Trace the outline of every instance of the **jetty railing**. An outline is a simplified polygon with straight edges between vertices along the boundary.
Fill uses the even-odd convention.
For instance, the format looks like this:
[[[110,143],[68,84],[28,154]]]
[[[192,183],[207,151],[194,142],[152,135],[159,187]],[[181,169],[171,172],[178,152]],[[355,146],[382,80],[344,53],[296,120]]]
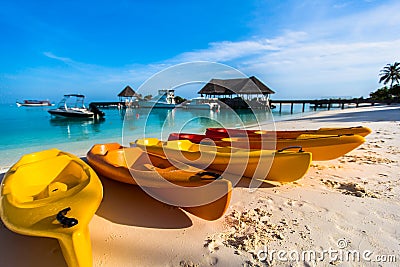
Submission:
[[[311,108],[315,110],[319,108],[326,108],[329,110],[336,105],[342,109],[344,109],[346,105],[355,105],[356,108],[363,104],[369,104],[373,106],[376,104],[385,104],[389,105],[393,103],[398,103],[398,101],[392,99],[384,100],[365,99],[359,98],[354,99],[332,99],[310,100],[276,100],[270,99],[270,105],[275,105],[279,104],[279,113],[283,112],[282,111],[282,104],[290,104],[290,111],[293,115],[293,110],[294,104],[302,104],[302,112],[304,112],[306,104],[312,105]]]

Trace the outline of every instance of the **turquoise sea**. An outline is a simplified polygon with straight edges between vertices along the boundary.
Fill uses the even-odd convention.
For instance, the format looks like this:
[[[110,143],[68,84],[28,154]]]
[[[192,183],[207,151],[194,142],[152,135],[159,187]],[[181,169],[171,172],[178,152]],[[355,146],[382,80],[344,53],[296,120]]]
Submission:
[[[268,129],[274,129],[273,121],[281,120],[288,117],[301,115],[300,104],[294,115],[288,114],[289,108],[280,114],[275,111],[271,114],[263,110],[257,110],[253,113],[249,110],[242,110],[235,112],[228,110],[219,111],[176,109],[172,110],[160,109],[120,109],[114,108],[102,109],[106,114],[105,119],[100,121],[89,119],[56,119],[51,117],[47,110],[54,107],[18,107],[14,104],[0,104],[0,121],[1,125],[0,138],[0,171],[7,169],[24,154],[51,148],[56,148],[82,156],[96,143],[116,142],[126,145],[140,137],[156,137],[162,139],[167,139],[170,132],[183,132],[202,133],[208,127],[240,127],[254,125],[261,122],[268,125]]]

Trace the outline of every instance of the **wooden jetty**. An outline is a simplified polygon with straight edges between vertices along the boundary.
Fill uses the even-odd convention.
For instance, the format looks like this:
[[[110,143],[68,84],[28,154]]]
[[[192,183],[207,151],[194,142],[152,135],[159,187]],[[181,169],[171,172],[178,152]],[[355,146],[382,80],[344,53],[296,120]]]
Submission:
[[[131,102],[121,101],[107,101],[103,102],[91,102],[91,104],[93,104],[100,108],[116,108],[121,107],[119,108],[134,107],[138,107],[137,103],[135,101]]]
[[[283,112],[282,111],[282,104],[290,104],[290,111],[293,115],[293,110],[294,104],[302,104],[302,112],[304,112],[306,104],[312,105],[312,109],[316,110],[319,108],[327,108],[328,110],[332,109],[330,108],[339,107],[344,110],[345,105],[349,106],[350,105],[355,105],[356,108],[363,104],[375,105],[376,104],[386,104],[390,105],[392,102],[392,100],[382,100],[364,99],[356,98],[354,99],[333,99],[311,100],[276,100],[270,99],[270,105],[275,105],[275,106],[279,104],[279,113]]]
[[[332,99],[310,100],[277,100],[269,99],[269,103],[272,107],[273,104],[276,108],[279,104],[279,113],[283,112],[282,111],[282,104],[290,104],[290,111],[293,115],[294,104],[302,104],[302,112],[305,112],[305,107],[308,103],[314,111],[318,109],[323,108],[329,110],[332,108],[339,108],[343,109],[347,106],[353,105],[356,107],[367,104],[373,106],[376,104],[385,104],[389,105],[392,103],[398,103],[398,101],[392,99],[384,100],[363,99],[354,99]],[[105,102],[91,102],[95,105],[100,108],[124,108],[131,107],[135,108],[139,106],[136,101],[131,102],[121,101],[107,101]]]

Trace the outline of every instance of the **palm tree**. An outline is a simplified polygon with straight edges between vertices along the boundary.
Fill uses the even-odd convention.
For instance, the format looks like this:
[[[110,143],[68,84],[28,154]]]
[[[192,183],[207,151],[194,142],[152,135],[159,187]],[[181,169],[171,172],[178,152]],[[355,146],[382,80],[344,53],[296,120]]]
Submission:
[[[385,85],[390,82],[390,89],[394,88],[393,87],[394,82],[396,82],[398,84],[400,80],[400,64],[399,62],[395,62],[393,65],[389,64],[388,64],[381,70],[379,83],[382,83],[382,81]]]

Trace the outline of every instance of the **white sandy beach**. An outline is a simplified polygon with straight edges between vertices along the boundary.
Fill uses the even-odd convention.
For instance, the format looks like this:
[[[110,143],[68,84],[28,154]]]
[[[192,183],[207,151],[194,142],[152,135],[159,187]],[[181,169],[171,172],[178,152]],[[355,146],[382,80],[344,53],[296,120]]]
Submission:
[[[253,193],[244,185],[234,188],[230,207],[222,218],[211,222],[200,219],[179,209],[155,201],[137,188],[102,178],[105,198],[90,224],[94,266],[269,266],[330,266],[398,266],[400,259],[400,176],[399,154],[400,150],[400,106],[375,106],[326,111],[275,124],[278,129],[315,129],[321,127],[343,127],[363,125],[372,129],[364,144],[350,153],[336,160],[313,163],[305,177],[295,183],[283,184],[265,184]],[[52,239],[23,236],[10,232],[1,222],[0,229],[0,266],[66,266],[58,242]],[[294,258],[306,251],[324,252],[324,250],[338,253],[325,254],[323,259],[285,262],[284,259]],[[339,256],[340,251],[345,253],[349,251],[360,253],[361,260]],[[397,263],[368,262],[368,260],[392,260],[391,255],[396,257]],[[269,249],[267,260],[262,263],[257,256],[267,256],[258,251]],[[272,252],[283,250],[279,255]]]

